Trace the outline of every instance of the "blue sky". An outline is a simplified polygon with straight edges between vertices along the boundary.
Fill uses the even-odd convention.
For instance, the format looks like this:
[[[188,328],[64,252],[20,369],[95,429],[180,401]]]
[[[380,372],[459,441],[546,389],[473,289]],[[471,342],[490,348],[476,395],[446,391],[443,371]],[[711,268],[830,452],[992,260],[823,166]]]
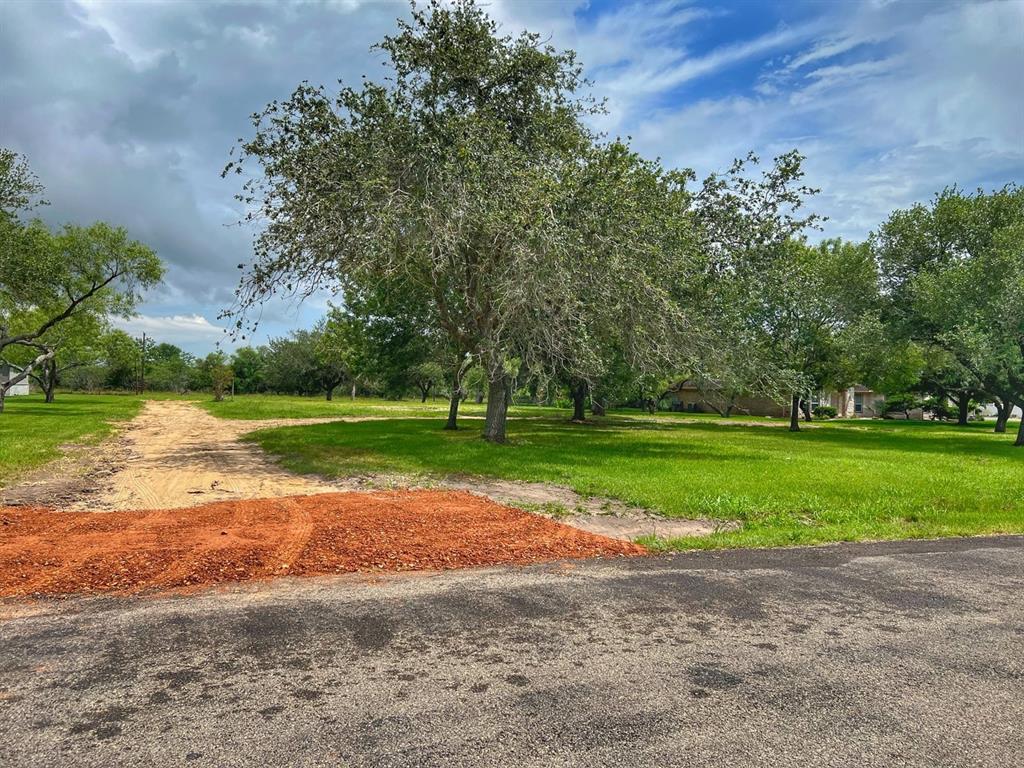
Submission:
[[[595,125],[612,135],[631,136],[636,148],[675,167],[691,167],[706,175],[752,150],[767,158],[795,147],[807,155],[808,182],[822,189],[813,207],[828,218],[824,235],[863,238],[895,208],[926,200],[947,184],[992,187],[1024,178],[1024,2],[786,2],[782,3],[616,2],[493,0],[487,7],[510,34],[528,28],[576,51],[609,111]],[[155,247],[169,268],[165,287],[152,293],[129,327],[201,354],[224,337],[218,313],[230,304],[240,264],[251,254],[251,232],[233,225],[240,218],[232,183],[218,177],[234,140],[248,132],[248,114],[288,94],[301,79],[324,83],[385,75],[380,55],[368,51],[408,10],[407,3],[340,0],[308,3],[122,2],[8,2],[0,6],[0,144],[24,153],[46,185],[51,204],[43,213],[53,223],[102,219],[126,226],[133,235]],[[329,297],[318,297],[302,306],[267,305],[257,341],[313,323]]]

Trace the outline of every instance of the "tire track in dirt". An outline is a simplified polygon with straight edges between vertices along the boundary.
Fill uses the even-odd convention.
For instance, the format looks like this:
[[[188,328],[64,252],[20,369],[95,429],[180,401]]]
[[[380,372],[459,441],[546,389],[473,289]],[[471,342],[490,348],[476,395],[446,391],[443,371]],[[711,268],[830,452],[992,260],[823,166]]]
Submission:
[[[286,531],[286,536],[279,545],[274,554],[273,570],[287,572],[302,555],[310,541],[313,531],[313,520],[310,511],[296,500],[296,499],[281,499],[281,508],[289,514],[290,524]]]

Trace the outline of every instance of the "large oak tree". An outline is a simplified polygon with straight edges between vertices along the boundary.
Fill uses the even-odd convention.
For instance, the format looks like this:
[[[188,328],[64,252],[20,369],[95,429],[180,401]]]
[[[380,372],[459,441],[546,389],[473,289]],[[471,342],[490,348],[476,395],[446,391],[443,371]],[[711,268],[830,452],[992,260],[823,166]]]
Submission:
[[[595,105],[579,95],[585,80],[572,52],[557,51],[530,33],[504,38],[483,11],[470,1],[419,9],[378,47],[389,59],[393,75],[382,85],[367,80],[332,96],[323,88],[302,84],[287,101],[272,104],[254,118],[255,136],[241,142],[241,155],[224,172],[248,173],[254,162],[258,171],[246,180],[240,199],[251,208],[247,218],[259,226],[254,261],[243,276],[236,308],[242,328],[246,311],[278,293],[309,295],[318,290],[372,292],[382,285],[402,284],[428,299],[431,326],[441,329],[461,360],[466,354],[486,372],[488,395],[484,437],[503,442],[514,367],[561,366],[568,375],[587,378],[594,370],[587,340],[600,326],[595,313],[605,308],[629,321],[631,329],[664,346],[673,342],[647,320],[656,317],[667,326],[676,313],[668,294],[657,286],[658,260],[681,254],[662,247],[665,238],[646,239],[651,217],[630,197],[639,221],[618,215],[599,231],[596,210],[613,198],[585,188],[589,168],[627,164],[659,186],[672,185],[656,172],[643,172],[625,151],[600,149],[581,120]],[[627,188],[641,178],[611,168]]]

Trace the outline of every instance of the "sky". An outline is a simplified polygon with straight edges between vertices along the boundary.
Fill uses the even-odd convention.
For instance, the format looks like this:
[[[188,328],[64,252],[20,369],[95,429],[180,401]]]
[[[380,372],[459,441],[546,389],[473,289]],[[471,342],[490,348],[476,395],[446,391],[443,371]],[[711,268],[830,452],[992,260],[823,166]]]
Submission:
[[[636,149],[673,167],[694,168],[702,177],[752,150],[767,159],[796,147],[806,156],[807,183],[822,190],[810,207],[828,218],[822,236],[863,239],[895,209],[926,200],[947,185],[990,188],[1024,179],[1024,1],[962,3],[926,2],[739,2],[536,0],[492,0],[485,5],[509,35],[528,29],[577,52],[596,95],[607,99],[607,114],[594,118],[594,127],[612,136],[630,136]],[[26,155],[51,201],[40,213],[52,225],[108,220],[154,248],[169,267],[164,285],[148,294],[138,317],[121,326],[199,353],[240,343],[226,338],[220,312],[231,304],[241,264],[251,259],[253,230],[238,225],[237,179],[219,177],[237,138],[251,135],[250,115],[275,99],[286,98],[299,82],[357,84],[363,74],[380,81],[387,73],[382,55],[369,49],[410,12],[408,2],[341,0],[279,3],[36,1],[7,0],[0,5],[0,144]],[[317,296],[301,305],[277,303],[266,306],[255,342],[313,324],[330,297]]]

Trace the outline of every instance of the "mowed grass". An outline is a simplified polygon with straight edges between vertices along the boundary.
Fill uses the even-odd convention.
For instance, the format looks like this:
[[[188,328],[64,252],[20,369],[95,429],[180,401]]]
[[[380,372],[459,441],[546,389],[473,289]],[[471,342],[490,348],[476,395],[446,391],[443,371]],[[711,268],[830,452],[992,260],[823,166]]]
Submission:
[[[789,433],[779,421],[764,419],[761,426],[712,418],[611,416],[587,425],[569,424],[564,416],[538,411],[539,418],[521,418],[535,409],[521,408],[510,422],[511,444],[497,447],[480,440],[480,422],[465,420],[459,433],[442,431],[440,420],[407,418],[282,428],[257,432],[250,437],[292,470],[332,477],[378,472],[433,476],[475,474],[524,481],[545,481],[569,486],[585,495],[614,497],[669,516],[716,518],[741,521],[741,530],[656,544],[673,548],[792,545],[845,540],[912,538],[993,533],[1024,533],[1024,450],[1013,448],[1011,435],[994,435],[984,423],[963,428],[936,423],[865,421],[817,423],[798,434]]]
[[[0,414],[0,488],[5,487],[29,470],[62,456],[65,445],[98,442],[109,434],[115,423],[132,418],[139,410],[143,399],[133,395],[90,395],[58,393],[54,403],[46,404],[41,394],[6,398],[4,412]]]

